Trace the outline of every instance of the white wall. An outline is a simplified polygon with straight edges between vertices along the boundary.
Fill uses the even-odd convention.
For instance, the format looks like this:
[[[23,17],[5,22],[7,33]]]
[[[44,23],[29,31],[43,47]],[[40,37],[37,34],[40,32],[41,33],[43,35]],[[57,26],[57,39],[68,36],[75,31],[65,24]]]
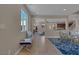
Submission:
[[[20,9],[24,6],[20,5],[0,5],[0,54],[13,54],[20,48],[19,41],[25,38],[26,34],[25,36],[25,32],[22,33],[20,30]]]

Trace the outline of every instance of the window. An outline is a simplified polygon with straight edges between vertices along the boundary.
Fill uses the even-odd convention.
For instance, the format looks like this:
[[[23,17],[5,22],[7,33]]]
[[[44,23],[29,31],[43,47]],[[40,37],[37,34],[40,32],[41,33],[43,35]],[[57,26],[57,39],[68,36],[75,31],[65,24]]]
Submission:
[[[21,15],[20,13],[21,17],[21,32],[28,31],[28,15],[22,8],[21,10]]]

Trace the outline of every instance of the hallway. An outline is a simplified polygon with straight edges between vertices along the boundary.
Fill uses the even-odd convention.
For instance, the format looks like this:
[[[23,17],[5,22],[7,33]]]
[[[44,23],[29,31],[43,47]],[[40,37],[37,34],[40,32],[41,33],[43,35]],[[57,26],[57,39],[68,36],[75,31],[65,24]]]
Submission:
[[[23,49],[22,50],[19,54],[20,55],[60,55],[62,53],[57,49],[56,49],[54,45],[47,39],[45,39],[45,36],[40,36],[36,34],[33,36],[33,41],[32,46],[30,50],[31,50],[31,53],[28,52],[25,48]]]

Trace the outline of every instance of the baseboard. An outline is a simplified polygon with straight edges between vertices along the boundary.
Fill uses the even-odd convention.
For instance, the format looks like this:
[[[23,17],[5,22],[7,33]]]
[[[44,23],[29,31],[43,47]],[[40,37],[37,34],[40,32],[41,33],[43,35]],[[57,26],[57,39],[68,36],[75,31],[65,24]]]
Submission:
[[[19,53],[23,48],[23,46],[17,50],[14,54],[14,55],[18,55]]]

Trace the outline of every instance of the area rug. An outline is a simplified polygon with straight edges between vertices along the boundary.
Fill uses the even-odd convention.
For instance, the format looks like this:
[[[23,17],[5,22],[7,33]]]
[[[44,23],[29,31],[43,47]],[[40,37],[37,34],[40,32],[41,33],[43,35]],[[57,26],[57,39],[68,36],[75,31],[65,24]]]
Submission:
[[[51,43],[54,44],[57,49],[61,51],[62,54],[67,55],[79,55],[79,44],[75,44],[72,42],[68,40],[63,40],[59,38],[48,38]]]

